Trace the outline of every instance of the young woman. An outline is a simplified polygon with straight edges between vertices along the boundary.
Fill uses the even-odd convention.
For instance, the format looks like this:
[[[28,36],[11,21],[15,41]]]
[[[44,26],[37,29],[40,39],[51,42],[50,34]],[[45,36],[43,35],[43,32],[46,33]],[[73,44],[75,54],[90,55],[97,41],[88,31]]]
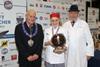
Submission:
[[[59,34],[59,33],[64,35],[66,38],[65,34],[65,33],[62,27],[61,26],[60,17],[59,13],[53,13],[49,15],[51,16],[50,17],[51,25],[50,23],[51,26],[49,28],[45,29],[44,43],[45,49],[44,54],[45,52],[45,60],[44,58],[45,62],[45,67],[65,67],[65,56],[64,55],[65,51],[62,53],[58,54],[54,52],[54,48],[55,49],[52,45],[51,39],[55,34]],[[66,43],[65,45],[67,46]],[[68,39],[66,39],[66,40],[67,40]]]

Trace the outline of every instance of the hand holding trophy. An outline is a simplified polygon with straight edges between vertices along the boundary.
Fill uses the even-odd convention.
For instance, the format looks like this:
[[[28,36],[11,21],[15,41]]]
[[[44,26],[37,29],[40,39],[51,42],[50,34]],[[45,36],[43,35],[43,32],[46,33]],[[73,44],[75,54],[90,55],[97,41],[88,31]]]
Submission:
[[[52,45],[55,49],[53,51],[58,54],[64,53],[67,49],[66,45],[65,47],[66,41],[66,39],[63,34],[55,34],[51,39]]]

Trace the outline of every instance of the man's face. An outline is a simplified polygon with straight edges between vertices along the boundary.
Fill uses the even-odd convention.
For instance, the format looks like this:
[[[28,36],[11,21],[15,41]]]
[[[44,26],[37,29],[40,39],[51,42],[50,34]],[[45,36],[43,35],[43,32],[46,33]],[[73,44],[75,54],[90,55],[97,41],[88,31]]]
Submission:
[[[27,24],[33,25],[31,24],[35,23],[36,17],[36,13],[31,11],[27,13],[26,16],[26,21],[29,23]]]
[[[70,11],[69,14],[69,19],[72,20],[76,20],[78,16],[79,12],[75,11]]]

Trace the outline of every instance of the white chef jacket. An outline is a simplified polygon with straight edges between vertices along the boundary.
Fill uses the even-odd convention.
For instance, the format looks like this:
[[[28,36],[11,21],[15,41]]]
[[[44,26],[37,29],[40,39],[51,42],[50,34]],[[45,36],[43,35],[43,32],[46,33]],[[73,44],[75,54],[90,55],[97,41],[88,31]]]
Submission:
[[[46,50],[44,52],[45,56],[44,54],[44,60],[49,63],[52,64],[66,63],[65,62],[65,58],[64,53],[60,54],[57,54],[53,52],[54,48],[53,47],[49,45],[50,46],[46,46]],[[52,27],[45,29],[45,31],[44,42],[50,41],[53,35],[52,32]],[[54,34],[55,34],[61,33],[65,35],[65,33],[64,29],[61,27],[60,26],[58,32],[56,33],[56,32],[58,28],[59,27],[56,28],[54,28]],[[67,36],[65,36],[65,37],[66,37]]]

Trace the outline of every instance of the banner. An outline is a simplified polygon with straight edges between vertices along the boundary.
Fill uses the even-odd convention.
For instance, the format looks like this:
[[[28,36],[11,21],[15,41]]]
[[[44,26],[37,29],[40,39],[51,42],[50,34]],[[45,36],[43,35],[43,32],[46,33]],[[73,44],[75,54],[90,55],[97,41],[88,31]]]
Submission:
[[[99,10],[100,9],[96,8],[89,7],[88,10],[88,22],[89,26],[91,29],[95,29],[98,28],[98,24],[97,23],[99,19]]]
[[[24,17],[26,10],[26,1],[24,0],[0,0],[0,67],[13,67],[15,65],[17,67],[18,67],[17,60],[18,62],[18,55],[15,44],[14,33],[16,24],[20,23],[20,21],[23,21],[25,16]]]

